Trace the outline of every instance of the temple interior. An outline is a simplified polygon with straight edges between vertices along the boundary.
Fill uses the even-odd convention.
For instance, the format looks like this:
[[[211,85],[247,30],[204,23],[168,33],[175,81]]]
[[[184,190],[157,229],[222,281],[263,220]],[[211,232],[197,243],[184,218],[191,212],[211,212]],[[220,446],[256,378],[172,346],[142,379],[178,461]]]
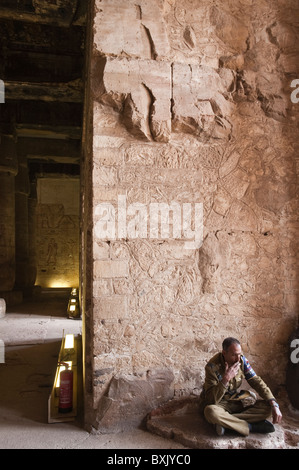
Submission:
[[[299,448],[298,201],[299,135],[299,5],[294,0],[226,0],[125,0],[1,0],[0,11],[0,387],[0,420],[6,428],[0,435],[0,448],[158,448],[162,449],[217,448]],[[230,335],[239,339],[245,356],[272,390],[283,411],[283,422],[270,437],[245,439],[228,436],[217,440],[209,426],[195,418],[207,361],[221,350],[222,340]],[[74,386],[72,411],[69,415],[58,409],[57,379],[60,365],[72,355]],[[64,353],[66,336],[73,335],[76,345]]]

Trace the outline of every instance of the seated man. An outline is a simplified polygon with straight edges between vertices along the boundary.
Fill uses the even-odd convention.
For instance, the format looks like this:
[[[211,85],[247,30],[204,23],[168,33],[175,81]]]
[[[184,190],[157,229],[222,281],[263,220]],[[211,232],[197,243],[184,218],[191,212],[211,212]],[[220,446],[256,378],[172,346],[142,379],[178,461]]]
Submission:
[[[224,340],[222,345],[223,351],[215,355],[207,364],[205,368],[206,375],[202,393],[200,397],[200,404],[205,417],[208,422],[215,425],[217,434],[222,436],[227,428],[236,431],[240,434],[246,436],[251,432],[269,433],[275,431],[274,424],[280,422],[282,417],[279,407],[271,391],[265,383],[254,371],[247,360],[242,354],[240,343],[237,339],[229,337]],[[238,395],[237,391],[241,384],[244,377],[253,389],[259,394],[262,400],[256,400],[254,405],[244,406]],[[271,417],[271,413],[273,418],[273,423],[269,422],[267,418]]]

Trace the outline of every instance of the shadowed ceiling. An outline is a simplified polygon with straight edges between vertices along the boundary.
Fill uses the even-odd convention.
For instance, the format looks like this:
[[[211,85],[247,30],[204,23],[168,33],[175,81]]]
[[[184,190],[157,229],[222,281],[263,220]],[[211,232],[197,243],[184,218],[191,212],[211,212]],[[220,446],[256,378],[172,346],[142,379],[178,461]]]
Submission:
[[[83,0],[1,0],[0,9],[0,78],[5,84],[5,103],[0,103],[0,136],[14,136],[17,147],[18,156],[27,157],[31,175],[42,172],[79,174],[83,102],[83,82],[86,12],[87,1]]]

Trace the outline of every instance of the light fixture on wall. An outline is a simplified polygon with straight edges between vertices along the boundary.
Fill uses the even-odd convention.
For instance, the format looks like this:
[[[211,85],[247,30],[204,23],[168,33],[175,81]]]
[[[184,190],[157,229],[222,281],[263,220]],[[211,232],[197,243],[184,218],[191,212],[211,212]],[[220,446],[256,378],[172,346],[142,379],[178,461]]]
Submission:
[[[67,334],[65,335],[64,346],[64,350],[73,349],[74,349],[74,335],[72,334]]]
[[[81,317],[80,306],[79,302],[78,289],[76,288],[72,288],[70,297],[68,303],[67,311],[68,315],[69,318],[76,319],[80,319]]]

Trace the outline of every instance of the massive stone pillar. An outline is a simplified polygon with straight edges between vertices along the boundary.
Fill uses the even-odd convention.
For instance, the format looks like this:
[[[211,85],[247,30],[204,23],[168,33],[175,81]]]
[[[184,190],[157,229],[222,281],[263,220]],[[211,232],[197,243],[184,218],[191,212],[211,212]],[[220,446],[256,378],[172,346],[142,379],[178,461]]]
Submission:
[[[36,279],[37,272],[36,255],[36,217],[37,199],[36,182],[30,182],[30,193],[28,199],[28,256],[29,260],[28,265],[28,286],[33,287],[35,283]]]
[[[171,396],[200,392],[206,361],[220,349],[224,336],[239,337],[246,355],[253,356],[270,387],[285,381],[287,339],[297,323],[298,295],[298,256],[296,230],[298,222],[298,206],[296,181],[296,149],[298,145],[298,105],[291,101],[291,78],[297,78],[295,54],[298,49],[295,16],[298,12],[292,0],[283,1],[284,9],[272,2],[249,1],[219,2],[190,0],[174,1],[95,0],[92,4],[90,28],[83,163],[85,260],[83,273],[85,321],[86,406],[88,423],[101,431],[122,429],[140,422],[149,408]],[[191,219],[198,203],[203,205],[203,233],[199,219]],[[160,217],[152,214],[159,205]],[[152,229],[160,221],[160,231]]]
[[[12,136],[1,136],[0,139],[0,223],[0,297],[2,292],[8,292],[13,289],[15,281],[15,176],[17,172],[17,162],[15,142]]]
[[[18,172],[16,176],[15,186],[15,207],[16,229],[15,237],[16,257],[16,273],[15,288],[21,290],[27,288],[29,284],[29,237],[28,198],[30,191],[30,186],[28,172],[27,161],[25,157],[19,157],[18,168]]]

